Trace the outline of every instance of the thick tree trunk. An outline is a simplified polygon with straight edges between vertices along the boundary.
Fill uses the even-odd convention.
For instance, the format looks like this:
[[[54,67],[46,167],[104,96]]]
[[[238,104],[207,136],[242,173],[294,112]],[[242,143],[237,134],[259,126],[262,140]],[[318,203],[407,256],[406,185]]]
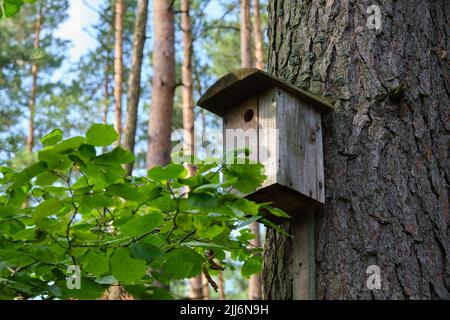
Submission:
[[[32,152],[34,145],[34,121],[35,115],[36,101],[38,81],[38,64],[34,61],[31,66],[32,85],[29,102],[29,123],[28,134],[26,143],[28,152]],[[38,6],[39,6],[35,21],[34,40],[34,49],[37,50],[40,48],[40,36],[42,25],[42,18],[43,4],[39,0]]]
[[[115,129],[118,133],[118,143],[120,144],[121,140],[122,130],[122,96],[123,74],[123,31],[124,9],[124,0],[115,0],[115,39],[114,62],[114,89],[115,111],[114,116],[115,120],[114,125]]]
[[[255,46],[254,48],[255,52],[254,57],[255,55],[255,64],[256,68],[260,69],[264,69],[264,57],[263,40],[263,36],[261,28],[260,7],[260,0],[254,0],[253,3],[253,14],[254,12],[253,28],[254,42]]]
[[[141,69],[143,56],[143,52],[146,35],[147,16],[148,8],[148,0],[139,0],[137,6],[136,17],[134,29],[133,43],[132,62],[130,75],[128,84],[127,109],[126,120],[124,134],[124,147],[134,153],[135,141],[138,114],[138,109],[141,87]],[[127,163],[125,166],[129,175],[131,175],[133,168],[133,163]]]
[[[450,299],[450,252],[448,187],[450,183],[450,163],[448,159],[450,124],[449,94],[450,90],[448,46],[450,7],[447,0],[420,1],[416,0],[378,0],[382,18],[381,30],[369,29],[367,23],[369,16],[367,10],[373,1],[365,0],[289,1],[271,0],[269,12],[269,68],[272,73],[302,88],[308,89],[333,100],[336,110],[323,118],[326,203],[324,209],[316,213],[315,239],[316,289],[318,299]],[[292,299],[292,253],[296,245],[287,238],[268,230],[266,242],[264,281],[265,296],[270,299]],[[380,267],[381,289],[369,290],[367,269],[371,264]]]
[[[173,0],[153,1],[154,40],[153,57],[152,99],[148,131],[148,141],[147,164],[149,168],[160,165],[165,165],[170,162],[171,146],[170,140],[172,127],[173,100],[175,85],[175,65],[174,42],[174,21]]]

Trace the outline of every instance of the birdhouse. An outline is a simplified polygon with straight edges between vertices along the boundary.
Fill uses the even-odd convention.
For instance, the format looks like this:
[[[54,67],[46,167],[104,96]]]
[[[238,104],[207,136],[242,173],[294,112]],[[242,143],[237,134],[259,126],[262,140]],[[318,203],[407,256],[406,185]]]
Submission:
[[[323,205],[325,200],[321,115],[333,110],[332,106],[311,94],[255,68],[243,68],[224,76],[211,86],[198,101],[198,105],[222,117],[224,133],[224,154],[234,148],[244,146],[250,148],[253,159],[265,165],[267,178],[262,187],[253,193],[246,195],[247,198],[256,202],[274,202],[273,206],[284,210],[294,217],[302,213]]]

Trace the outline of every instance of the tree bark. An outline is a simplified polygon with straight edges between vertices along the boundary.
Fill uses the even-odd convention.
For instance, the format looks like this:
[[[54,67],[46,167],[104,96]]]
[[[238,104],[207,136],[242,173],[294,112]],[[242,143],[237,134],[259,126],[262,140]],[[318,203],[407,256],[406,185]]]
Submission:
[[[225,300],[224,283],[223,276],[223,272],[221,271],[219,271],[218,278],[218,286],[219,296],[219,300]]]
[[[136,131],[138,115],[138,109],[141,87],[141,69],[143,56],[143,52],[146,35],[148,4],[148,0],[139,0],[137,6],[136,17],[134,29],[133,43],[132,62],[130,75],[128,84],[127,109],[124,137],[124,147],[134,153]],[[133,163],[129,163],[125,165],[129,176],[132,174],[133,167]]]
[[[148,131],[148,141],[147,164],[149,168],[160,165],[165,165],[170,162],[171,146],[170,140],[172,127],[173,100],[175,85],[175,65],[174,42],[174,21],[173,0],[165,0],[163,1],[153,1],[154,36],[152,94],[152,99]]]
[[[31,66],[32,84],[29,102],[29,123],[28,134],[26,143],[28,152],[31,153],[34,146],[34,123],[36,103],[37,92],[38,80],[38,72],[39,68],[37,62],[33,62]],[[40,0],[38,3],[38,11],[36,17],[35,24],[34,45],[33,43],[34,50],[39,50],[40,46],[40,36],[42,25],[42,21],[43,5]]]
[[[240,36],[241,60],[241,67],[251,67],[252,65],[251,41],[250,36],[251,38],[250,17],[250,0],[240,0],[240,17],[241,21]]]
[[[115,129],[118,133],[118,145],[121,141],[122,129],[122,100],[123,68],[123,36],[124,4],[124,0],[115,0],[115,39],[114,62],[114,89],[115,111],[114,116],[115,120],[114,125]]]
[[[310,90],[334,102],[335,112],[323,117],[326,205],[315,214],[316,221],[315,232],[316,294],[318,299],[450,299],[450,252],[448,187],[450,183],[450,164],[448,158],[450,131],[450,112],[448,96],[450,92],[448,45],[450,7],[447,0],[424,1],[414,0],[378,0],[382,18],[381,30],[367,28],[369,0],[287,1],[271,0],[269,7],[269,69],[271,73],[299,87]],[[268,230],[266,241],[264,280],[265,297],[269,299],[292,299],[292,250],[297,245],[287,238]],[[369,290],[367,269],[371,264],[380,267],[381,289]]]
[[[108,113],[109,109],[110,101],[110,95],[109,72],[110,66],[108,57],[107,53],[104,69],[103,91],[104,97],[104,101],[102,118],[102,122],[103,124],[107,124]]]
[[[259,0],[254,0],[253,3],[254,20],[253,21],[253,31],[255,47],[254,49],[255,51],[255,64],[256,68],[263,70],[264,68],[264,57],[263,40],[263,36],[261,28],[260,8],[260,4]]]

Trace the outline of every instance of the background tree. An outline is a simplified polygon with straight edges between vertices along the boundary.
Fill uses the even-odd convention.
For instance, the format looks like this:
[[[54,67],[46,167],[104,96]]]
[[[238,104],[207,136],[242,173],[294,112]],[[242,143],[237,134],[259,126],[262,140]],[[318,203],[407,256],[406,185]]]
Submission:
[[[136,18],[133,39],[133,48],[131,69],[128,84],[127,107],[126,121],[125,128],[124,147],[134,153],[137,126],[138,110],[141,88],[141,74],[142,62],[146,33],[148,4],[148,0],[139,0],[137,6]],[[128,163],[126,167],[129,175],[131,175],[133,168],[133,163]]]
[[[121,142],[122,128],[122,97],[123,69],[123,41],[124,7],[124,0],[115,0],[115,20],[114,27],[115,35],[114,58],[114,83],[115,119],[114,126],[119,135],[118,136],[118,144],[122,143]]]
[[[449,7],[447,1],[394,1],[384,0],[378,2],[381,13],[381,29],[369,28],[367,10],[372,1],[349,2],[345,1],[269,1],[269,72],[301,88],[308,89],[334,102],[336,111],[323,118],[326,203],[324,209],[315,214],[316,221],[315,244],[317,299],[450,299],[450,283],[448,192],[450,165],[448,155],[449,127],[449,98],[448,61]],[[264,286],[266,297],[270,299],[292,299],[291,253],[296,246],[290,239],[268,231],[265,261]],[[368,290],[366,270],[371,264],[380,267],[382,290]]]
[[[147,163],[148,169],[158,165],[164,165],[170,162],[171,144],[170,139],[172,127],[173,102],[175,86],[175,63],[174,40],[175,35],[174,26],[174,18],[173,1],[169,0],[153,1],[153,28],[154,32],[153,59],[152,97],[148,131],[148,140]]]

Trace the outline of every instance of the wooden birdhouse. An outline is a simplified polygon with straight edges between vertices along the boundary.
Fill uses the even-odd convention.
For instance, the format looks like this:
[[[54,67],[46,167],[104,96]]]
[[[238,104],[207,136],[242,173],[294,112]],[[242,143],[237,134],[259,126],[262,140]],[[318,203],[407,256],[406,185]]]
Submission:
[[[261,188],[245,197],[257,202],[274,202],[274,206],[282,209],[294,216],[318,207],[324,203],[325,197],[321,115],[333,110],[331,105],[320,100],[310,93],[299,89],[258,69],[252,68],[243,68],[224,76],[211,86],[198,101],[198,105],[222,117],[224,133],[224,152],[230,151],[240,140],[252,151],[254,159],[265,166],[267,179]]]

